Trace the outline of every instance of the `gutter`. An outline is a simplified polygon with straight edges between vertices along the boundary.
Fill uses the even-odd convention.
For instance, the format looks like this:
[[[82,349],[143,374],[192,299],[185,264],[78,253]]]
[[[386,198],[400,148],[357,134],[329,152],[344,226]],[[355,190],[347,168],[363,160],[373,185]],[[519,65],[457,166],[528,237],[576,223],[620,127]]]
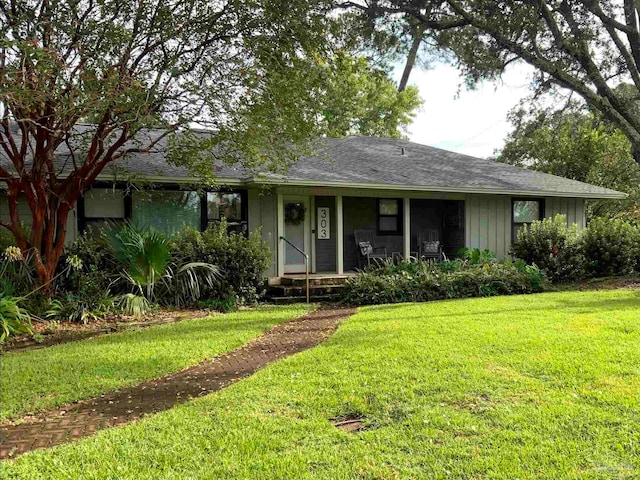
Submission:
[[[598,194],[592,193],[564,192],[537,190],[525,190],[493,189],[469,187],[443,187],[435,186],[401,185],[363,183],[351,183],[324,181],[320,182],[305,180],[269,179],[261,179],[254,177],[246,179],[219,178],[216,183],[223,186],[243,186],[247,187],[254,186],[287,186],[324,187],[345,189],[350,188],[392,191],[406,191],[452,193],[507,195],[514,196],[551,197],[595,199],[624,199],[628,197],[626,193],[611,191],[612,193],[602,193]],[[144,176],[140,175],[140,179],[154,183],[166,184],[193,185],[201,183],[201,179],[194,177]],[[113,181],[113,175],[99,175],[96,180],[105,181]]]

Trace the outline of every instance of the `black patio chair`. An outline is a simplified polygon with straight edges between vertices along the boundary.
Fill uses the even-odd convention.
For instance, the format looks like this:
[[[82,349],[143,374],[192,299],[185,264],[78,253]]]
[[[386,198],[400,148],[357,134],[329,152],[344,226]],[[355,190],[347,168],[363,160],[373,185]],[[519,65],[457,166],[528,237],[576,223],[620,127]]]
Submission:
[[[417,235],[418,239],[418,246],[419,258],[429,261],[430,260],[442,260],[446,259],[440,239],[440,234],[439,230],[431,229],[429,230],[419,231]]]
[[[358,252],[359,269],[362,269],[365,262],[367,266],[371,265],[372,260],[376,263],[381,261],[385,261],[388,257],[386,246],[377,245],[375,232],[370,230],[355,230],[354,233],[356,245]]]

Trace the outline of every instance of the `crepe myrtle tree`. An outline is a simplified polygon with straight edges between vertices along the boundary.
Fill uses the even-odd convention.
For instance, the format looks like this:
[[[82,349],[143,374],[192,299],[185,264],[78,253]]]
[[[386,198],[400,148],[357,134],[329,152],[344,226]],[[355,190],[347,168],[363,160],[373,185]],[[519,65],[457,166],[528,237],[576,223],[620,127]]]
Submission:
[[[640,118],[638,107],[640,96],[640,3],[634,0],[363,0],[337,1],[338,7],[358,13],[376,25],[380,32],[401,21],[408,25],[422,25],[425,42],[454,54],[456,61],[465,72],[469,83],[499,75],[507,65],[515,61],[523,61],[535,67],[536,74],[533,82],[537,93],[557,89],[576,93],[624,133],[632,144],[636,161],[640,161]],[[630,82],[635,88],[635,98],[632,102],[613,87],[622,82]]]
[[[170,144],[169,161],[189,168],[205,182],[215,182],[213,162],[243,163],[246,167],[277,170],[312,149],[311,139],[322,133],[322,83],[327,71],[325,60],[334,58],[332,41],[341,37],[326,2],[314,0],[256,0],[250,2],[227,0],[0,0],[0,163],[0,187],[7,199],[9,215],[0,224],[11,232],[22,252],[32,251],[39,282],[46,285],[52,279],[63,250],[67,220],[79,197],[107,167],[114,168],[130,155],[151,152],[161,141]],[[17,202],[24,197],[31,216],[21,215]],[[188,128],[196,125],[207,129],[208,135],[197,135]]]

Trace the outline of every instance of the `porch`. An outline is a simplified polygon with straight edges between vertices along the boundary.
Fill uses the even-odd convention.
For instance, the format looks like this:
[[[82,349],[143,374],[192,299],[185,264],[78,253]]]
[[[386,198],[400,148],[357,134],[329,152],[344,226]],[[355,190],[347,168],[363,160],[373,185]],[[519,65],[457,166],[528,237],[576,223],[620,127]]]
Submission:
[[[421,235],[426,231],[435,232],[446,256],[453,257],[465,244],[465,200],[461,197],[432,194],[430,198],[393,197],[385,192],[371,192],[367,195],[295,195],[277,194],[278,226],[278,259],[277,278],[288,279],[304,273],[308,263],[309,273],[317,275],[328,274],[334,277],[356,271],[363,266],[355,232],[360,231],[372,232],[378,247],[384,247],[387,257],[407,258],[418,253]]]

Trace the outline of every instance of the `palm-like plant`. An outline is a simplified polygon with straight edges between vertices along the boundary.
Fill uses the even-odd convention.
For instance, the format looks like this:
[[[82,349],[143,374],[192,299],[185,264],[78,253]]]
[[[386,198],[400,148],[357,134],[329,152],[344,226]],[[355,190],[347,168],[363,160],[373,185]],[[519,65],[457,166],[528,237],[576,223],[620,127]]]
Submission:
[[[182,306],[195,302],[201,297],[204,285],[212,287],[220,277],[219,269],[215,266],[204,262],[195,262],[179,265],[171,262],[171,251],[169,241],[165,235],[152,229],[128,223],[120,230],[111,232],[109,236],[117,259],[127,262],[128,269],[121,276],[134,291],[118,297],[116,303],[129,314],[139,315],[149,311],[154,303],[171,304]]]
[[[136,287],[149,301],[154,301],[154,288],[159,278],[163,276],[170,260],[170,247],[166,237],[161,233],[152,229],[139,227],[127,222],[122,229],[110,232],[109,236],[116,258],[127,263],[127,269],[123,274],[124,278],[132,285]]]

